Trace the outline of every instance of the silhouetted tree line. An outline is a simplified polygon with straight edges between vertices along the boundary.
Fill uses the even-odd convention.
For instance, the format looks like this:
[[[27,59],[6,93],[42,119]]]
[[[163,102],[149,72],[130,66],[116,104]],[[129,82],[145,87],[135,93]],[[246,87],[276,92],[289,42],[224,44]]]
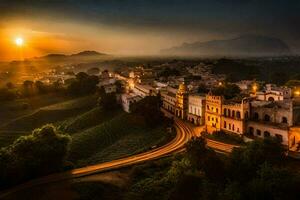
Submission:
[[[285,151],[279,141],[273,138],[251,142],[242,148],[234,149],[232,153],[228,156],[218,154],[207,146],[205,138],[200,137],[191,139],[186,145],[186,154],[173,158],[170,166],[170,159],[166,161],[157,161],[144,166],[134,168],[131,175],[133,182],[125,195],[125,199],[144,199],[159,200],[163,199],[174,200],[246,200],[260,199],[281,200],[287,199],[292,200],[299,199],[300,177],[297,168],[293,171],[285,167],[288,161],[285,155]]]

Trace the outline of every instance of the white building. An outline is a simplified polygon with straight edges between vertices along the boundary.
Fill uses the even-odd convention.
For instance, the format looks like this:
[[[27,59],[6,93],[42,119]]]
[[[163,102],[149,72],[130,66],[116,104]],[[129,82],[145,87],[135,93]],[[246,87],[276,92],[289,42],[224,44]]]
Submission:
[[[133,93],[142,97],[151,96],[155,96],[156,94],[156,89],[149,85],[147,85],[135,84],[133,88],[132,89]]]
[[[132,93],[126,93],[121,95],[121,99],[122,107],[124,111],[130,113],[130,106],[134,103],[139,101],[144,98]]]
[[[161,95],[163,103],[163,108],[167,110],[172,113],[175,113],[176,101],[176,97],[177,89],[176,89],[169,87],[168,87],[166,91],[161,92]]]
[[[191,122],[197,125],[203,125],[205,121],[205,96],[195,95],[190,95],[188,99],[188,114],[187,119]]]
[[[292,96],[292,92],[290,88],[284,87],[278,87],[275,85],[271,84],[267,84],[265,90],[257,92],[255,95],[257,99],[257,100],[264,101],[281,101],[286,99],[290,99]]]

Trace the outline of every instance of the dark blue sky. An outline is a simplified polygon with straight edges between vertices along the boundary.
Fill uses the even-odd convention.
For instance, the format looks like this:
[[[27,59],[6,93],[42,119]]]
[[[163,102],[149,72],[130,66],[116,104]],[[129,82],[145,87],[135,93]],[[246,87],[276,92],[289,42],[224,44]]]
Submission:
[[[163,38],[176,34],[172,41],[165,44],[171,46],[184,41],[189,42],[198,40],[203,41],[213,39],[231,38],[237,36],[245,34],[261,34],[280,38],[289,44],[296,51],[300,50],[300,0],[109,0],[105,1],[101,0],[68,0],[64,1],[54,0],[1,0],[0,3],[1,10],[0,15],[0,23],[11,19],[44,20],[60,23],[66,22],[71,23],[83,24],[91,27],[104,26],[111,31],[126,31],[127,34],[132,33],[136,34],[140,40],[143,34],[152,34]]]

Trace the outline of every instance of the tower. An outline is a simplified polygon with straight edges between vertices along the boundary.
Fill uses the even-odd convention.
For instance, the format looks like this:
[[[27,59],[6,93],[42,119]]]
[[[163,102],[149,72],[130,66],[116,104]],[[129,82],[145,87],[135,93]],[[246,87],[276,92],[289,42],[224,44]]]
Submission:
[[[188,93],[187,88],[184,82],[179,85],[179,88],[176,94],[176,110],[175,112],[176,116],[182,119],[186,119],[188,110]]]

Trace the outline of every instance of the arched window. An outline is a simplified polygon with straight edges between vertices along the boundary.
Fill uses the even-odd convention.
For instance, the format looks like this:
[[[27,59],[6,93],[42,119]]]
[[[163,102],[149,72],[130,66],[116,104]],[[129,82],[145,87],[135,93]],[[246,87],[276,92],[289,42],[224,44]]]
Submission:
[[[233,109],[231,117],[234,118],[235,116],[235,111]]]
[[[254,114],[254,118],[255,120],[259,120],[259,115],[256,111]]]
[[[264,133],[264,137],[270,137],[270,132],[266,131]]]
[[[237,111],[236,116],[239,120],[241,118],[241,114],[240,111]]]
[[[218,113],[218,108],[216,108],[216,113]]]
[[[225,118],[227,115],[227,110],[228,109],[224,108],[224,114]]]
[[[282,123],[287,123],[287,118],[286,117],[282,117]]]
[[[231,110],[229,108],[227,113],[229,114],[226,116],[231,117]]]
[[[227,124],[225,120],[224,122],[224,128],[226,129],[227,128]]]
[[[269,97],[268,100],[269,101],[273,101],[276,100],[272,97]]]
[[[249,127],[249,135],[253,136],[254,134],[254,128],[253,127]]]
[[[257,129],[256,134],[256,135],[261,136],[261,130]]]
[[[246,111],[245,114],[244,118],[247,119],[248,119],[249,115],[248,111]]]
[[[264,119],[264,121],[269,122],[270,120],[270,116],[267,114],[265,114]]]
[[[284,140],[283,139],[282,135],[278,134],[275,134],[275,136],[280,143]]]

